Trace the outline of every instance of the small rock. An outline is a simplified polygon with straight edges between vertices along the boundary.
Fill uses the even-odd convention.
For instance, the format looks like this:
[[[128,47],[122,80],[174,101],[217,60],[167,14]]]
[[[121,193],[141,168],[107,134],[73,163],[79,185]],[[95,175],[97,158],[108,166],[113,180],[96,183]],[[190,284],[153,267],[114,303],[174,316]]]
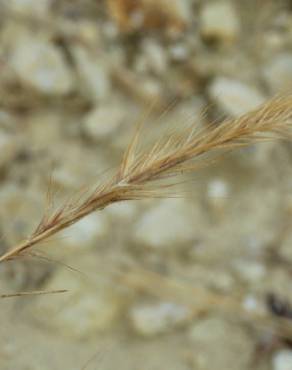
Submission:
[[[80,220],[69,229],[71,230],[63,232],[66,237],[65,242],[71,246],[83,247],[87,247],[100,239],[104,238],[107,234],[109,230],[109,223],[105,214],[103,213],[92,213],[92,214]]]
[[[42,35],[25,33],[21,35],[16,35],[10,55],[10,60],[11,66],[23,83],[29,87],[29,86],[44,94],[53,94],[62,95],[70,92],[73,86],[73,82],[72,75],[61,54],[58,49],[44,37]]]
[[[239,116],[255,108],[264,102],[264,96],[255,88],[233,79],[224,77],[217,77],[211,84],[208,89],[211,97],[219,106],[223,111],[234,117]]]
[[[219,179],[213,179],[208,183],[207,188],[207,201],[211,211],[217,216],[221,216],[224,210],[230,194],[230,190],[228,185],[226,181]]]
[[[81,47],[76,46],[72,49],[72,53],[75,59],[76,63],[77,70],[79,75],[81,84],[85,94],[95,101],[99,101],[105,99],[109,95],[111,87],[108,68],[106,64],[99,55],[93,54]]]
[[[37,0],[39,1],[31,0],[1,0],[0,2],[0,6],[4,6],[9,10],[16,13],[20,13],[22,15],[32,16],[43,17],[47,15],[50,9],[51,4],[51,0]]]
[[[217,179],[210,181],[208,184],[207,191],[207,195],[212,198],[216,198],[227,197],[229,193],[229,191],[227,183],[222,180],[218,179]]]
[[[240,23],[238,17],[234,8],[230,1],[217,1],[213,2],[208,2],[203,5],[200,16],[200,20],[201,24],[200,27],[201,33],[204,38],[208,40],[214,40],[223,43],[233,43],[237,38],[238,34],[240,30]]]
[[[11,130],[16,128],[17,126],[17,116],[12,113],[5,110],[0,109],[0,125],[1,129],[3,128],[4,130],[11,131]]]
[[[178,246],[192,241],[194,233],[194,226],[192,222],[192,216],[190,210],[182,199],[172,199],[170,200],[164,200],[160,202],[141,217],[135,225],[134,234],[134,241],[137,243],[147,245],[156,248],[164,248],[172,246]]]
[[[242,280],[248,283],[253,284],[260,282],[266,275],[266,271],[267,273],[265,266],[261,263],[254,261],[250,261],[238,260],[233,264],[235,269],[239,276]]]
[[[1,154],[0,161],[0,169],[4,166],[5,166],[10,163],[9,162],[13,160],[17,154],[20,148],[20,143],[17,137],[14,135],[3,132],[5,131],[0,132],[0,150]]]
[[[264,302],[256,297],[252,295],[247,295],[244,299],[242,303],[242,305],[243,309],[247,311],[249,313],[256,315],[262,315],[262,316],[266,315],[266,306]]]
[[[292,243],[292,234],[290,233],[289,233],[281,245],[280,248],[279,252],[280,256],[291,263],[292,261],[292,247],[291,249]]]
[[[292,53],[282,53],[275,57],[264,66],[263,71],[263,76],[270,90],[274,94],[281,93],[290,91],[292,87]]]
[[[16,183],[1,184],[0,195],[0,215],[1,221],[5,230],[5,241],[12,244],[25,237],[36,227],[35,221],[40,219],[41,215],[43,212],[43,204],[41,194],[31,189],[29,190],[17,185]]]
[[[281,350],[275,354],[272,361],[273,365],[273,370],[291,370],[292,368],[292,351],[288,350]]]
[[[64,18],[59,25],[60,29],[60,33],[66,35],[64,36],[73,40],[78,40],[78,43],[86,47],[90,48],[99,49],[101,46],[101,39],[100,28],[96,27],[96,23],[92,20],[85,19],[81,18],[77,21],[76,19]],[[74,53],[74,47],[70,50]]]
[[[281,52],[286,46],[287,48],[287,38],[282,36],[284,35],[278,30],[270,30],[265,33],[263,40],[263,50],[267,52],[271,55],[271,53],[276,54],[277,52]]]
[[[167,64],[167,60],[166,55],[164,51],[164,48],[156,42],[155,41],[150,39],[146,39],[143,43],[142,47],[144,54],[146,59],[147,57],[147,63],[151,71],[158,74],[158,75],[162,73],[166,70]]]
[[[116,24],[110,20],[103,23],[103,25],[102,30],[101,30],[106,39],[108,39],[111,41],[117,39],[119,35],[119,30]]]
[[[115,203],[106,208],[105,212],[106,212],[116,220],[119,221],[128,221],[132,219],[133,219],[137,212],[137,207],[135,202],[127,201],[128,202],[116,203]]]
[[[149,101],[155,101],[156,98],[158,102],[158,98],[162,96],[162,86],[160,81],[156,78],[149,78],[151,77],[141,80],[141,87],[139,87],[139,93],[146,98],[143,99],[147,99],[149,105]]]
[[[123,301],[119,293],[114,291],[113,287],[108,285],[108,283],[101,278],[97,278],[92,279],[87,275],[85,279],[81,275],[66,271],[65,269],[61,269],[53,276],[44,288],[45,290],[68,289],[68,293],[60,294],[57,299],[52,299],[50,295],[40,297],[32,308],[34,317],[45,321],[42,323],[50,325],[64,335],[78,339],[85,338],[109,330],[113,325],[123,306]],[[50,320],[46,320],[49,316]]]
[[[186,323],[191,317],[191,311],[188,307],[181,305],[169,302],[163,302],[150,305],[143,305],[137,306],[132,309],[130,313],[130,319],[132,323],[133,327],[138,334],[145,336],[154,336],[160,334],[165,333],[173,329]]]
[[[195,254],[193,254],[194,258],[194,263],[191,268],[191,272],[192,280],[197,282],[199,284],[206,286],[212,290],[218,291],[226,293],[233,291],[235,286],[235,281],[231,274],[226,270],[213,266],[208,268],[202,264],[198,263],[198,259]],[[190,252],[189,257],[192,257],[191,250],[187,251]],[[199,248],[199,246],[196,247]]]
[[[169,54],[171,59],[175,62],[183,62],[187,60],[189,55],[189,51],[187,46],[184,44],[174,44],[176,45],[172,45],[169,49]]]
[[[53,112],[53,110],[43,111],[38,111],[29,115],[27,122],[27,135],[26,137],[30,139],[34,142],[35,150],[46,150],[50,146],[54,146],[56,149],[57,144],[60,140],[61,133],[61,129],[63,122],[60,113]]]
[[[104,140],[111,136],[119,127],[122,123],[125,118],[125,113],[122,108],[115,105],[107,105],[107,104],[96,108],[87,115],[84,121],[83,130],[84,128],[85,135],[94,141]]]
[[[64,142],[60,142],[59,145],[55,145],[51,158],[56,159],[56,165],[52,174],[52,184],[55,189],[59,189],[59,198],[61,202],[68,198],[68,194],[74,195],[77,189],[83,189],[84,191],[87,185],[87,191],[86,196],[93,192],[97,182],[101,181],[101,176],[104,171],[109,168],[111,164],[108,160],[108,156],[99,148],[94,151],[87,145],[75,144],[77,145],[68,145],[64,151]]]
[[[220,318],[212,317],[203,320],[194,325],[191,329],[190,336],[192,342],[194,346],[194,353],[192,358],[193,368],[196,370],[233,369],[240,370],[245,370],[249,368],[254,348],[254,343],[244,330],[239,326],[228,322]]]

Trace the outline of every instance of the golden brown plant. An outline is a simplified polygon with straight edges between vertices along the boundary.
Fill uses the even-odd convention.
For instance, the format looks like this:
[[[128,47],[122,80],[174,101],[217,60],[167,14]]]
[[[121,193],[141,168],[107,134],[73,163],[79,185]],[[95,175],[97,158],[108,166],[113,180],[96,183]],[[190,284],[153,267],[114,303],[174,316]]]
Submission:
[[[109,14],[118,25],[121,31],[126,32],[131,32],[139,30],[147,30],[156,29],[172,31],[179,33],[185,30],[187,26],[187,20],[185,14],[184,6],[178,1],[158,0],[107,0],[107,5]]]
[[[139,138],[139,130],[134,137],[125,154],[117,173],[104,183],[100,184],[90,193],[73,197],[54,212],[47,212],[32,235],[0,257],[0,262],[6,261],[21,256],[32,249],[32,247],[73,224],[84,217],[97,210],[101,210],[111,204],[122,201],[158,197],[165,195],[167,190],[172,187],[180,174],[188,171],[192,171],[203,165],[209,164],[210,155],[217,157],[219,153],[229,151],[235,148],[242,147],[261,141],[269,140],[274,137],[283,138],[290,137],[292,124],[292,95],[273,99],[253,111],[233,120],[225,120],[220,124],[199,129],[194,125],[180,132],[164,136],[151,147],[145,150],[139,150],[138,146]]]
[[[65,289],[61,289],[62,290],[39,291],[23,292],[11,293],[5,294],[1,294],[0,297],[1,299],[6,298],[25,297],[30,297],[36,295],[56,294],[57,294],[69,292]]]

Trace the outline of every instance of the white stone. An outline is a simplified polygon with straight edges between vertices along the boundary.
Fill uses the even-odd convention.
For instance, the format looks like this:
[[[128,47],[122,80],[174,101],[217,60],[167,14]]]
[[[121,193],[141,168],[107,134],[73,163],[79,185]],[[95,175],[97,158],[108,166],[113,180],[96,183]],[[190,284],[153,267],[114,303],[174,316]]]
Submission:
[[[192,222],[192,215],[184,200],[179,199],[162,200],[155,206],[147,211],[145,213],[138,221],[134,227],[134,241],[137,243],[156,248],[164,248],[174,246],[178,246],[183,243],[187,243],[193,240],[194,232],[194,226]]]
[[[51,2],[51,0],[1,0],[0,2],[0,6],[4,6],[13,12],[21,13],[19,14],[30,16],[34,15],[40,17],[46,16],[50,8]]]
[[[0,167],[2,167],[6,165],[12,160],[13,160],[20,147],[18,138],[10,134],[6,133],[4,131],[0,132],[0,150],[1,154],[0,159]]]
[[[224,198],[228,196],[230,192],[229,193],[229,188],[227,183],[224,181],[220,179],[214,179],[208,183],[207,190],[207,196],[213,198]]]
[[[181,325],[185,323],[190,319],[191,315],[191,311],[188,307],[174,303],[168,302],[144,305],[137,306],[132,308],[130,312],[130,319],[134,329],[139,334],[145,336],[153,336],[164,333]]]
[[[189,51],[186,45],[184,44],[174,44],[176,45],[172,45],[169,49],[169,53],[172,60],[176,62],[182,62],[186,60],[188,60],[187,59],[189,55]]]
[[[265,278],[267,272],[265,266],[262,264],[258,262],[254,261],[238,261],[235,265],[236,270],[242,279],[252,284],[252,283],[256,283]]]
[[[203,5],[200,16],[200,29],[203,37],[207,38],[205,39],[217,40],[221,42],[226,43],[234,42],[236,39],[240,30],[240,23],[238,17],[234,8],[231,2],[222,0],[224,1],[207,2]]]
[[[110,94],[111,85],[109,76],[108,67],[102,59],[100,55],[91,53],[84,48],[77,46],[72,47],[72,52],[76,62],[77,69],[84,92],[86,94],[95,101],[99,101],[104,99]]]
[[[98,141],[106,139],[116,132],[116,131],[122,123],[125,118],[125,112],[123,112],[121,108],[114,105],[105,104],[95,109],[88,114],[85,118],[83,127],[86,135],[91,139]]]
[[[141,84],[140,90],[142,94],[143,95],[149,97],[150,101],[149,99],[150,102],[152,98],[154,101],[156,96],[156,98],[162,95],[162,87],[160,83],[157,78],[147,78],[140,82]]]
[[[16,35],[11,52],[10,59],[11,66],[23,83],[31,87],[44,94],[58,94],[62,95],[68,93],[72,88],[73,84],[73,80],[71,72],[65,62],[59,50],[44,37],[34,34],[25,33],[21,35]]]
[[[135,202],[127,201],[125,202],[117,203],[113,204],[106,208],[105,212],[106,212],[110,215],[115,219],[123,221],[133,219],[137,212],[137,207]]]
[[[44,288],[45,290],[68,289],[67,293],[61,294],[53,299],[51,295],[40,297],[32,308],[34,317],[40,320],[44,320],[44,324],[49,325],[63,335],[78,339],[87,338],[110,329],[117,318],[123,306],[123,298],[110,286],[101,278],[92,279],[89,275],[83,276],[64,269],[60,269],[53,276]],[[51,320],[46,320],[48,316]]]
[[[279,253],[281,257],[290,262],[292,261],[292,234],[290,233],[289,233],[282,243],[279,249]]]
[[[193,344],[193,369],[196,370],[233,369],[240,370],[245,370],[249,368],[254,349],[254,344],[252,340],[244,330],[240,326],[228,322],[220,318],[213,317],[204,319],[193,326],[190,332],[190,338]]]
[[[118,37],[119,35],[119,30],[116,23],[115,23],[111,21],[108,21],[103,23],[102,31],[105,37],[109,39],[114,39]]]
[[[79,247],[87,246],[105,237],[109,230],[109,223],[105,213],[95,212],[80,220],[77,223],[70,227],[70,229],[63,232],[64,236],[66,236],[66,244]]]
[[[230,115],[235,117],[244,114],[262,104],[265,100],[264,96],[254,87],[248,85],[241,82],[240,81],[225,77],[217,77],[212,82],[208,89],[210,96],[218,105],[222,110]]]
[[[258,262],[254,261],[250,261],[238,260],[233,264],[236,271],[241,279],[242,279],[246,282],[253,284],[253,283],[257,283],[265,278],[266,274],[266,269],[264,265]]]
[[[286,92],[291,91],[292,85],[292,53],[283,53],[276,56],[265,65],[263,71],[263,76],[269,87],[271,92],[274,94]]]
[[[290,350],[281,350],[275,354],[272,361],[273,365],[273,370],[291,370],[292,368],[292,351]]]
[[[143,51],[148,64],[151,70],[156,73],[159,74],[163,73],[166,69],[167,65],[167,60],[165,52],[161,45],[156,42],[155,41],[150,39],[146,39],[143,43],[142,48],[143,46]]]
[[[265,304],[256,297],[250,294],[245,297],[242,303],[242,306],[247,312],[258,315],[260,314],[264,316],[265,314],[266,316],[266,309]]]

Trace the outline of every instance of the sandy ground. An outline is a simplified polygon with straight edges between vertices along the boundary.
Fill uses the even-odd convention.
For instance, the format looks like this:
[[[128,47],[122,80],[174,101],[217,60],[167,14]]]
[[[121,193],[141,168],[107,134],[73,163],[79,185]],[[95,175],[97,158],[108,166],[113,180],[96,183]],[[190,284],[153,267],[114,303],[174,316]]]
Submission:
[[[120,370],[203,370],[292,369],[292,290],[291,286],[292,238],[292,148],[290,142],[270,142],[231,153],[209,167],[181,179],[186,183],[177,189],[178,198],[128,202],[91,215],[37,248],[43,258],[28,257],[0,265],[0,293],[40,290],[68,289],[68,293],[43,296],[1,299],[0,370],[82,370],[87,369]],[[2,252],[29,235],[37,225],[44,211],[47,190],[50,182],[57,204],[84,185],[101,183],[119,163],[141,117],[146,116],[142,140],[151,143],[170,129],[181,129],[194,122],[199,128],[210,122],[216,125],[225,117],[236,117],[252,109],[274,95],[292,90],[292,15],[290,1],[164,0],[78,0],[72,1],[34,0],[0,0],[0,224]]]

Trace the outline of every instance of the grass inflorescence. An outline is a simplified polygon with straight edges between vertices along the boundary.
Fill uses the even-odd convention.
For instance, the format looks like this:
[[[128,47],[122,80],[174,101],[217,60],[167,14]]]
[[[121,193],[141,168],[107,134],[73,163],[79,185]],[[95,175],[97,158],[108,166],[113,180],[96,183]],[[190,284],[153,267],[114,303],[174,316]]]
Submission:
[[[228,119],[217,125],[206,126],[200,129],[194,124],[181,132],[166,135],[159,139],[151,146],[145,149],[140,149],[140,130],[138,130],[127,150],[120,165],[115,174],[106,181],[96,186],[92,192],[79,193],[52,212],[49,207],[36,229],[28,238],[8,251],[0,257],[0,263],[22,256],[26,253],[31,253],[34,246],[46,240],[60,231],[74,224],[84,217],[96,211],[101,210],[114,203],[130,200],[167,196],[168,192],[179,180],[180,175],[185,172],[194,171],[199,167],[207,165],[210,161],[210,157],[215,160],[221,153],[260,142],[277,138],[287,139],[291,137],[292,119],[292,95],[272,99],[256,109],[236,119]]]

